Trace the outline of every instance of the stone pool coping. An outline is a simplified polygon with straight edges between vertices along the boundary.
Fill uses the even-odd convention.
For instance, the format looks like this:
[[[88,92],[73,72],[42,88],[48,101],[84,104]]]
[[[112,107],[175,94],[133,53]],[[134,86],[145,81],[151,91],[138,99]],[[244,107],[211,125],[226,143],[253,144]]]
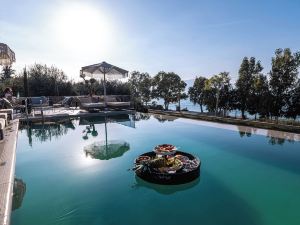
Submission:
[[[14,183],[15,170],[16,154],[16,149],[18,132],[19,120],[14,120],[9,122],[11,123],[5,128],[5,132],[4,141],[0,143],[0,225],[9,225],[10,221],[12,206],[13,189]]]
[[[199,113],[195,112],[188,112],[180,111],[182,112],[173,111],[151,110],[149,110],[149,113],[154,114],[161,115],[172,116],[180,118],[186,118],[195,120],[208,121],[218,123],[229,124],[239,126],[243,126],[259,128],[270,130],[274,130],[292,133],[295,133],[300,134],[300,126],[271,123],[266,122],[249,120],[245,120],[233,118],[222,117],[203,115]]]
[[[247,134],[253,134],[260,135],[268,137],[272,137],[277,138],[284,139],[292,141],[300,141],[300,133],[289,132],[276,130],[271,129],[259,128],[252,126],[248,126],[235,124],[223,123],[215,121],[207,121],[205,120],[192,118],[182,117],[172,115],[166,115],[158,113],[149,113],[153,115],[158,115],[170,120],[175,120],[176,118],[176,121],[181,122],[192,124],[196,124],[198,125],[210,127],[224,129],[239,132],[243,132]]]

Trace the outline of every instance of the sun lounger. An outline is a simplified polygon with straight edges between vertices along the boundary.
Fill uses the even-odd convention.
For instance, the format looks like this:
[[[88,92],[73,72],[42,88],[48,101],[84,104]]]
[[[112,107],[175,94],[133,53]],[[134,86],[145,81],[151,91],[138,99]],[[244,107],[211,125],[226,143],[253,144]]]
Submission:
[[[5,123],[6,123],[5,120],[6,119],[0,118],[0,141],[1,143],[4,139],[4,135]]]
[[[107,96],[106,101],[107,99],[107,106],[111,108],[129,108],[130,106],[130,102],[120,101],[121,99],[116,98],[118,97],[112,96]]]
[[[111,107],[112,108],[129,108],[130,106],[130,102],[107,102],[107,106]]]
[[[0,109],[0,113],[6,113],[7,115],[7,119],[9,120],[13,120],[13,109]]]
[[[0,113],[0,118],[5,120],[5,126],[9,125],[8,124],[8,122],[7,113]]]
[[[78,103],[79,107],[82,109],[84,109],[88,111],[93,111],[101,109],[105,107],[104,103],[102,102],[93,102],[93,99],[90,97],[75,97],[73,101],[73,102]]]

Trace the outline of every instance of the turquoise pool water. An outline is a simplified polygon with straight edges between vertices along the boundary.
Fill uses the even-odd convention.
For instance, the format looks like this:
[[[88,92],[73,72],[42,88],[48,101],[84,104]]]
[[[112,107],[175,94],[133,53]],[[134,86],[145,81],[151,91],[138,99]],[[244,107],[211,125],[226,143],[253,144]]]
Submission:
[[[254,225],[258,224],[271,225],[300,225],[299,211],[300,207],[300,142],[266,137],[262,135],[252,134],[206,126],[183,119],[171,121],[145,116],[138,121],[112,118],[105,124],[103,118],[94,118],[83,120],[74,120],[73,124],[36,126],[29,129],[24,128],[19,133],[17,152],[16,177],[21,178],[26,184],[26,192],[21,206],[12,212],[12,224],[75,225],[92,224],[113,225],[117,224],[144,225],[162,224],[169,225],[184,224],[227,225]],[[135,173],[127,170],[132,167],[134,158],[140,154],[150,150],[159,143],[172,143],[189,152],[198,156],[202,161],[200,178],[191,183],[177,186],[164,186],[147,183],[135,177]],[[99,159],[94,159],[83,150],[95,142],[124,147],[116,153],[107,152]],[[88,126],[89,122],[95,126]]]

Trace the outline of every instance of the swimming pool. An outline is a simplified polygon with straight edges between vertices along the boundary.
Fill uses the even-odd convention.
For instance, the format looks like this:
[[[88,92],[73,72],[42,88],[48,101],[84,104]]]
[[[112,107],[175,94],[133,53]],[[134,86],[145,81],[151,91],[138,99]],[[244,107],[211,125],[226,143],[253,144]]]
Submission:
[[[106,225],[121,224],[207,224],[231,224],[300,225],[300,142],[265,136],[258,130],[251,135],[252,128],[244,129],[233,126],[174,118],[139,114],[134,122],[131,116],[123,118],[107,118],[106,124],[104,118],[84,118],[60,125],[41,125],[20,130],[19,134],[17,150],[16,177],[21,178],[26,185],[26,192],[21,206],[12,212],[12,224],[102,224]],[[128,169],[132,168],[134,158],[142,153],[150,150],[159,143],[171,143],[199,157],[202,161],[200,178],[188,184],[173,186],[156,185],[145,182],[136,177],[134,173]],[[85,149],[94,143],[112,145],[119,151],[107,151],[103,156],[88,155]],[[296,137],[286,136],[291,140]]]

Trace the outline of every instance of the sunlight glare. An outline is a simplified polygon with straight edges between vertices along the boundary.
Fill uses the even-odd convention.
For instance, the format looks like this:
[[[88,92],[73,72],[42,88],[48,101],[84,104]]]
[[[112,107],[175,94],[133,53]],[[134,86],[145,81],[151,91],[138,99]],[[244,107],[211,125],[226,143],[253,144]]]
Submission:
[[[59,41],[64,47],[72,48],[80,50],[95,48],[101,49],[101,52],[107,51],[111,43],[112,33],[112,27],[108,19],[102,12],[91,6],[83,4],[76,4],[72,5],[67,5],[57,12],[54,22],[56,37]]]

